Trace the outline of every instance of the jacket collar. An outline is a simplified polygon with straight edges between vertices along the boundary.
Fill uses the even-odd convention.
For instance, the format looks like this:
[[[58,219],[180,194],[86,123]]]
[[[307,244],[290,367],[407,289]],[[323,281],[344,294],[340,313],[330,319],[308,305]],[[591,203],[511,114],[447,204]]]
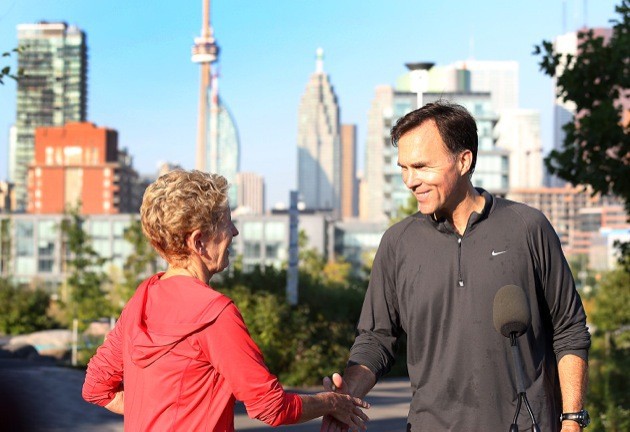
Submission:
[[[466,229],[466,233],[474,229],[475,225],[476,225],[487,218],[491,211],[494,203],[494,197],[487,191],[481,188],[474,188],[484,197],[485,203],[482,213],[472,212],[467,223]],[[433,215],[425,215],[419,214],[420,216],[425,218],[434,227],[440,232],[450,234],[456,234],[456,231],[452,224],[445,218],[435,219]]]

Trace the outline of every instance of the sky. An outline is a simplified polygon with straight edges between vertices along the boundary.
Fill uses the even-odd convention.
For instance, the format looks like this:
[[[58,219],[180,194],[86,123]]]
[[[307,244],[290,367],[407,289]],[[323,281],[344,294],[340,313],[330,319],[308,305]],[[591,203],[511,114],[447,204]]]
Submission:
[[[219,51],[220,95],[234,116],[239,131],[241,147],[240,169],[264,175],[267,192],[267,208],[289,200],[289,191],[297,186],[297,111],[302,93],[315,67],[315,49],[324,48],[324,71],[328,73],[339,102],[342,123],[354,123],[358,129],[358,167],[363,167],[367,115],[376,85],[395,84],[396,78],[406,72],[405,62],[430,61],[442,66],[460,60],[516,60],[520,67],[520,108],[540,110],[543,147],[548,149],[551,144],[553,90],[551,79],[539,72],[538,59],[532,53],[534,45],[583,26],[611,26],[610,20],[617,17],[614,8],[620,0],[439,0],[211,0],[211,21]],[[87,33],[88,55],[88,121],[119,131],[119,145],[133,154],[135,167],[141,174],[155,174],[161,161],[177,163],[188,169],[194,168],[198,104],[199,68],[189,60],[193,39],[201,33],[202,0],[0,0],[0,53],[17,47],[17,24],[43,21],[64,21],[78,26]],[[8,138],[10,125],[15,122],[16,84],[8,79],[0,89],[0,179],[7,179]],[[0,66],[16,66],[16,59],[0,58]]]

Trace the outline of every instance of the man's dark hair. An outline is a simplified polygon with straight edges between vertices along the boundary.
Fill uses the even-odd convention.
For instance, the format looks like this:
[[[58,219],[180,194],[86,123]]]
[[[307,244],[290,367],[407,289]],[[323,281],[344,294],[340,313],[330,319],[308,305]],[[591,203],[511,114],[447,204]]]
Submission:
[[[473,158],[469,174],[473,173],[476,165],[478,146],[478,139],[476,122],[467,109],[460,105],[442,100],[427,104],[407,114],[398,120],[391,131],[391,144],[396,147],[400,138],[405,134],[418,127],[428,120],[434,120],[437,126],[440,135],[450,153],[455,156],[465,150],[471,150]]]

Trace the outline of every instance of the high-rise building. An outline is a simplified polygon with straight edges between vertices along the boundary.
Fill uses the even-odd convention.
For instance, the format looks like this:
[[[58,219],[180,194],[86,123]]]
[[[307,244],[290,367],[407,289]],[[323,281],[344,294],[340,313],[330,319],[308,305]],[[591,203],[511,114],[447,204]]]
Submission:
[[[237,210],[241,214],[249,214],[260,215],[264,213],[265,205],[264,195],[265,191],[264,182],[264,178],[256,173],[248,172],[241,172],[237,174],[237,180],[236,185],[238,193],[238,203]]]
[[[400,169],[396,166],[397,158],[396,149],[390,144],[389,133],[394,121],[394,89],[388,85],[380,85],[375,88],[375,95],[368,113],[367,135],[366,140],[364,172],[361,184],[360,209],[360,219],[369,221],[387,220],[392,208],[392,191],[400,175]]]
[[[341,155],[339,110],[337,98],[328,76],[323,69],[323,51],[320,47],[317,51],[316,70],[311,76],[301,100],[298,115],[298,134],[297,138],[298,152],[298,189],[302,201],[307,209],[320,210],[331,210],[339,212],[340,208],[341,180]]]
[[[183,170],[182,166],[176,163],[167,162],[163,162],[159,164],[157,173],[157,177],[159,177],[172,171],[177,170]]]
[[[13,184],[5,181],[0,181],[0,213],[8,213],[12,211],[14,198],[14,189]]]
[[[210,17],[210,0],[202,0],[202,35],[196,38],[192,51],[192,61],[200,64],[200,74],[198,125],[196,152],[196,166],[198,170],[221,174],[233,185],[228,192],[230,207],[234,209],[237,205],[237,198],[236,175],[239,170],[240,154],[238,131],[233,117],[228,109],[219,96],[218,74],[213,74],[211,65],[217,61],[219,53],[219,47],[214,38]]]
[[[132,167],[131,158],[125,151],[120,151],[118,147],[118,134],[115,130],[97,127],[90,122],[78,123],[71,122],[61,127],[40,127],[35,130],[35,157],[28,170],[28,188],[29,196],[27,213],[46,214],[62,213],[79,205],[80,214],[90,215],[103,214],[134,213],[139,211],[141,199],[136,188],[137,174]]]
[[[50,23],[41,22],[36,24],[21,24],[17,26],[18,38],[18,66],[23,72],[17,87],[17,108],[16,123],[11,135],[9,162],[9,178],[15,184],[16,202],[16,210],[23,211],[27,206],[27,171],[34,155],[34,144],[35,128],[42,126],[62,126],[67,122],[85,121],[87,109],[87,54],[86,35],[77,27],[61,22]]]
[[[554,77],[554,100],[553,137],[552,150],[556,150],[560,151],[564,145],[565,133],[562,126],[572,121],[576,111],[576,104],[572,101],[564,101],[558,93],[558,88]],[[560,75],[569,66],[567,62],[570,55],[574,62],[579,56],[579,46],[581,42],[579,32],[573,31],[557,36],[553,44],[554,51],[561,56],[559,65],[556,71],[556,75]],[[560,187],[566,183],[557,177],[545,172],[545,185],[552,187]],[[600,36],[607,40],[612,36],[612,29],[604,28],[595,28],[592,29],[595,36]]]
[[[540,114],[537,110],[515,109],[505,109],[501,114],[495,129],[497,137],[497,147],[508,149],[510,154],[509,163],[509,188],[540,188],[543,183],[543,161],[542,145],[540,135]]]
[[[0,277],[10,277],[13,282],[22,285],[30,284],[45,289],[52,294],[60,294],[62,299],[66,293],[63,287],[71,269],[68,263],[69,257],[66,238],[60,228],[67,215],[59,213],[57,214],[26,214],[0,215],[0,227],[3,231],[0,237]],[[125,238],[125,231],[138,220],[137,214],[99,214],[85,216],[82,227],[90,239],[90,245],[99,256],[107,258],[98,269],[111,274],[112,268],[116,268],[115,274],[121,274],[130,255],[134,254],[134,249]],[[157,258],[157,267],[162,268],[167,265],[161,258]],[[145,277],[149,274],[141,274],[137,277]]]
[[[343,219],[352,218],[358,216],[358,182],[356,174],[356,125],[352,124],[343,124],[341,127],[341,169],[342,173],[341,178],[341,215]]]
[[[467,60],[455,62],[452,66],[457,70],[466,70],[470,72],[470,90],[473,92],[490,92],[493,109],[499,114],[506,110],[516,109],[519,108],[519,66],[517,61],[493,61]]]
[[[627,217],[620,199],[612,196],[603,196],[599,194],[593,194],[591,189],[580,186],[571,186],[567,184],[563,187],[555,188],[544,187],[540,188],[512,189],[506,197],[512,200],[522,202],[543,212],[554,228],[561,242],[564,252],[568,259],[580,255],[588,254],[594,233],[601,229],[614,228],[628,228]]]

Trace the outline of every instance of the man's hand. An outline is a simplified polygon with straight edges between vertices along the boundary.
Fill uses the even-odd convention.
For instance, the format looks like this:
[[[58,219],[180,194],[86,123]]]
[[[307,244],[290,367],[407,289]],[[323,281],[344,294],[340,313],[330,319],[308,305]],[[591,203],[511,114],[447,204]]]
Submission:
[[[342,376],[338,373],[333,373],[332,379],[328,377],[324,377],[323,382],[324,389],[328,391],[333,391],[344,394],[349,394],[347,386]]]
[[[333,374],[331,378],[324,378],[324,387],[328,390],[336,391],[338,393],[343,393],[363,399],[374,386],[376,383],[376,375],[370,369],[362,365],[356,364],[345,368],[344,377],[337,373]],[[348,429],[335,420],[326,416],[323,420],[320,432],[344,432]]]
[[[366,409],[370,407],[369,403],[357,398],[344,394],[332,392],[325,392],[318,395],[325,401],[324,403],[330,407],[328,411],[330,416],[335,418],[345,429],[349,428],[353,432],[363,431],[367,429],[365,424],[369,419],[367,415],[363,412],[361,408]]]
[[[342,377],[339,373],[333,373],[332,378],[324,377],[323,382],[323,386],[326,391],[332,391],[344,394],[348,394],[347,386]],[[323,417],[322,424],[319,432],[344,432],[348,430],[348,426],[329,415]]]

